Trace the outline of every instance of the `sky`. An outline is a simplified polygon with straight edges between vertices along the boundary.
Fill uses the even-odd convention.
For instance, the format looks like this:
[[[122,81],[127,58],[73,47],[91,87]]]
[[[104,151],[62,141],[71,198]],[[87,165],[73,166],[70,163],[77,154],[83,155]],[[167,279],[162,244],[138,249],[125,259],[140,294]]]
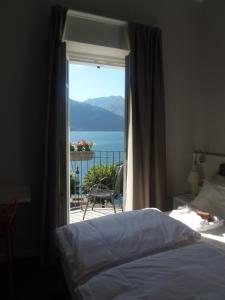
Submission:
[[[97,68],[96,66],[88,65],[81,65],[69,63],[69,98],[75,100],[79,101],[83,101],[87,99],[94,98],[112,96],[120,96],[124,97],[125,79],[125,72],[124,68],[117,68],[103,67]]]

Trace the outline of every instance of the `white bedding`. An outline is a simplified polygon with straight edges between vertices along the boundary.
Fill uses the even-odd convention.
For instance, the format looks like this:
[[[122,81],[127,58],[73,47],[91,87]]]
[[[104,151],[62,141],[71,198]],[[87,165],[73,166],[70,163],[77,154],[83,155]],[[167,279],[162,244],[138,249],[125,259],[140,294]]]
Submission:
[[[191,300],[195,299],[210,300],[225,300],[225,252],[205,243],[200,242],[194,244],[163,252],[162,252],[115,267],[99,273],[77,289],[84,300],[107,300],[111,299],[118,300],[139,300],[137,299],[168,300]]]
[[[224,221],[223,219],[219,219],[217,216],[213,216],[213,220],[212,221],[208,221],[200,217],[193,208],[186,206],[182,206],[184,207],[179,207],[178,209],[172,210],[169,216],[181,222],[182,222],[193,229],[199,232],[204,232],[213,229],[223,226]]]
[[[150,209],[126,213],[64,226],[57,230],[57,235],[62,256],[65,275],[72,297],[78,294],[84,300],[108,300],[112,299],[119,300],[136,300],[140,299],[153,300],[184,300],[192,300],[225,299],[225,227],[215,229],[202,235],[202,241],[197,241],[201,235],[180,222],[157,210]],[[218,247],[210,245],[216,242],[209,238],[216,233],[220,239],[216,241]]]
[[[195,208],[201,210],[206,211],[212,214],[220,217],[224,219],[225,219],[225,186],[220,184],[222,183],[221,182],[217,180],[217,182],[215,181],[209,181],[205,180],[203,185],[199,193],[193,201],[191,201],[190,205]]]
[[[128,212],[73,224],[61,227],[57,231],[59,244],[62,254],[67,261],[71,272],[71,279],[74,283],[79,284],[89,278],[96,272],[105,268],[139,258],[152,253],[175,246],[182,243],[192,242],[201,237],[200,235],[187,226],[173,219],[156,209],[145,209],[143,210]]]

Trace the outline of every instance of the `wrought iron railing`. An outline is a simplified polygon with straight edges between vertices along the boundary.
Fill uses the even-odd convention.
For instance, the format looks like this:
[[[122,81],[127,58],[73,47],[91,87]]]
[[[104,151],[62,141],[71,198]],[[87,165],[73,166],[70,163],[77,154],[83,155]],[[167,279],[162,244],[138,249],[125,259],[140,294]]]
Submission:
[[[80,206],[79,200],[83,199],[84,193],[82,188],[83,184],[83,180],[86,175],[90,169],[94,166],[98,165],[121,164],[124,160],[124,152],[122,151],[94,151],[93,159],[89,160],[77,160],[75,161],[71,160],[70,163],[70,198],[74,200],[75,200],[76,205]]]

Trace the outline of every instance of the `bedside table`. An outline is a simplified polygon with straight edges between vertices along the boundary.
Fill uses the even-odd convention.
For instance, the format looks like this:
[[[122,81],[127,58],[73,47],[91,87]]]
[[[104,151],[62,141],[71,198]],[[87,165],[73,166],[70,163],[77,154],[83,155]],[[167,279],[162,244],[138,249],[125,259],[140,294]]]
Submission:
[[[194,199],[194,196],[192,194],[188,193],[184,194],[180,194],[175,196],[173,196],[173,209],[177,209],[179,206],[183,206],[189,203],[190,202]]]

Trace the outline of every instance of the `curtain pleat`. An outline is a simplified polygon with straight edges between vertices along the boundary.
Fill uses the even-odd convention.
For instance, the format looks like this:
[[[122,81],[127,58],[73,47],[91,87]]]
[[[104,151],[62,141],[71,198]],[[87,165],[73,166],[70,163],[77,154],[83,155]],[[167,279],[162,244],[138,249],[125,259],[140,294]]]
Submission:
[[[67,191],[65,174],[67,169],[66,162],[66,142],[67,130],[66,126],[67,112],[67,100],[66,79],[67,73],[66,50],[66,45],[61,41],[65,23],[67,9],[58,6],[54,6],[51,12],[49,43],[49,63],[48,92],[46,108],[45,141],[45,158],[44,181],[43,209],[42,212],[42,230],[41,234],[42,240],[42,261],[47,258],[54,256],[55,227],[66,224],[66,195]]]
[[[165,109],[162,55],[161,36],[161,29],[149,27],[140,24],[130,23],[129,28],[130,51],[129,62],[129,81],[131,92],[130,98],[131,100],[131,113],[132,119],[130,128],[132,137],[132,157],[130,161],[131,165],[130,169],[132,182],[132,198],[128,199],[126,206],[129,209],[139,209],[147,207],[157,207],[163,210],[167,210],[166,195],[166,155],[165,132]],[[128,172],[128,187],[129,185],[129,170]]]

